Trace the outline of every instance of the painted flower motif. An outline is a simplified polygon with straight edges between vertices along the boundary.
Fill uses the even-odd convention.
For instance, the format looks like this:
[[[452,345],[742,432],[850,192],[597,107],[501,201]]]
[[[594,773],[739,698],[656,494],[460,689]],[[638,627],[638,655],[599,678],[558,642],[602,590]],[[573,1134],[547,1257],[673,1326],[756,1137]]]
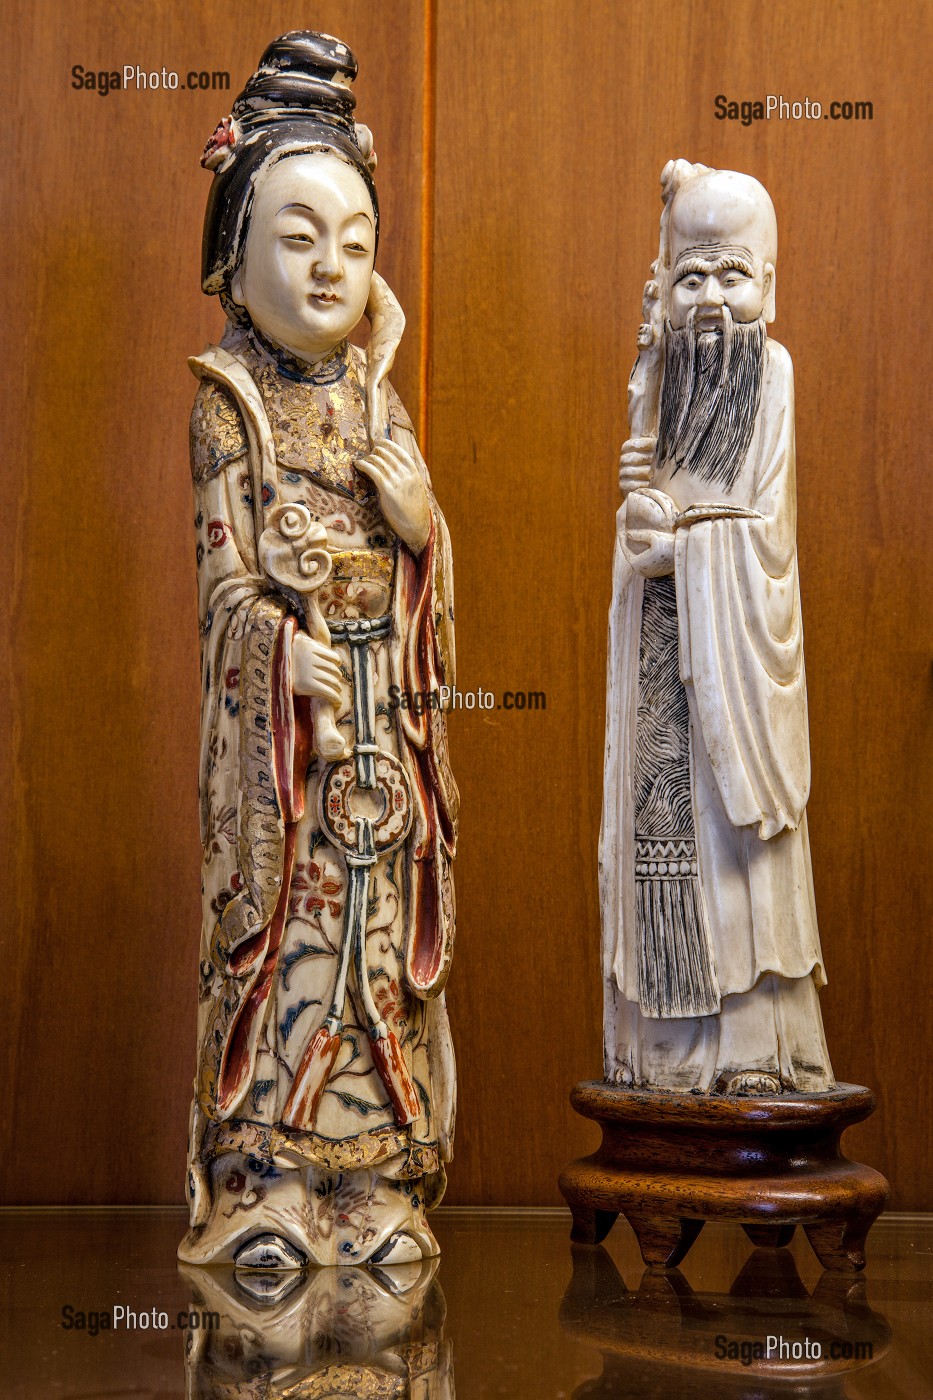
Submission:
[[[289,907],[291,915],[309,914],[314,916],[327,908],[333,917],[338,917],[343,911],[342,905],[334,896],[343,894],[342,881],[326,874],[317,862],[310,860],[307,864],[297,863],[292,877]]]
[[[242,877],[239,871],[235,871],[230,879],[229,885],[220,890],[211,901],[211,908],[217,916],[221,917],[226,906],[243,889]],[[229,842],[235,839],[235,831],[225,832]],[[219,843],[215,838],[214,845],[219,851]]]
[[[230,536],[231,532],[229,525],[218,517],[208,522],[208,542],[211,549],[220,548],[225,545]]]
[[[230,667],[225,674],[225,687],[230,690],[234,690],[238,687],[239,677],[239,668],[235,667]]]
[[[200,160],[201,166],[212,171],[217,169],[225,160],[236,144],[236,133],[231,116],[227,116],[219,123],[205,147]]]
[[[392,979],[388,984],[383,983],[374,989],[374,1000],[383,1019],[398,1028],[404,1028],[407,1024],[407,1018],[404,1007],[401,1002],[399,985],[396,979]]]
[[[262,503],[267,506],[275,499],[276,493],[274,488],[269,482],[265,482],[262,487]]]

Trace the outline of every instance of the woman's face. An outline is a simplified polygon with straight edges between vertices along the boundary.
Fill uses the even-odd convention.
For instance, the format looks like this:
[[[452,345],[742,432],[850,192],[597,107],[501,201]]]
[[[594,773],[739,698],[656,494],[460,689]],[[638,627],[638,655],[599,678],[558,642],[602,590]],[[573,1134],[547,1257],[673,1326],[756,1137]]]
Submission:
[[[243,258],[231,285],[232,299],[247,310],[255,328],[303,359],[314,361],[328,354],[352,331],[364,313],[370,289],[375,249],[374,210],[361,174],[334,154],[324,152],[281,158],[261,179],[255,192]]]

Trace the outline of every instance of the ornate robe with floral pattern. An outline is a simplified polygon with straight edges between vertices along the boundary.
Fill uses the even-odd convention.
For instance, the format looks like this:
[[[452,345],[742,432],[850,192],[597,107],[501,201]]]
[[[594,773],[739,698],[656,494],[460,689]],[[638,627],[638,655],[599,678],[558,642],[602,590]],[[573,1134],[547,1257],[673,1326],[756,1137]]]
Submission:
[[[258,1232],[277,1231],[318,1263],[366,1258],[393,1229],[422,1230],[423,1252],[433,1252],[423,1214],[443,1193],[454,1120],[454,1065],[443,992],[452,950],[454,914],[450,864],[455,848],[458,798],[448,765],[444,714],[432,706],[417,714],[396,702],[403,691],[428,693],[453,682],[453,603],[449,540],[407,417],[391,387],[387,399],[389,435],[414,456],[428,489],[432,518],[429,542],[416,558],[388,527],[371,481],[353,465],[368,450],[364,355],[345,343],[314,368],[285,357],[245,330],[230,328],[221,347],[191,362],[201,381],[191,422],[202,653],[201,804],[203,896],[198,1059],[189,1156],[191,1227],[180,1256],[194,1263],[231,1258],[239,1243]],[[422,1112],[415,1121],[400,1127],[376,1069],[352,971],[346,995],[340,1049],[313,1121],[298,1121],[284,1111],[303,1053],[329,1011],[345,932],[349,875],[344,853],[328,836],[318,805],[328,764],[316,754],[311,704],[291,690],[291,643],[303,617],[297,601],[262,573],[256,543],[267,509],[300,501],[325,529],[333,570],[317,596],[325,621],[389,618],[388,633],[369,643],[378,748],[402,764],[414,815],[406,842],[369,870],[364,934],[369,989],[382,1018],[396,1036]],[[335,640],[346,684],[336,724],[354,742],[353,679],[348,642]]]

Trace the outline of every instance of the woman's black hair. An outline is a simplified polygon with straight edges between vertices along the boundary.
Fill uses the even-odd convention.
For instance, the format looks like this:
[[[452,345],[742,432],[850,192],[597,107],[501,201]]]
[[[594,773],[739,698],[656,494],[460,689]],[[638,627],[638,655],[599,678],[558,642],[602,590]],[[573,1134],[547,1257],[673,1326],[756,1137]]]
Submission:
[[[344,43],[327,35],[297,30],[280,36],[267,47],[256,70],[236,100],[231,115],[216,129],[201,162],[215,171],[206,209],[202,249],[202,291],[220,295],[226,310],[239,319],[241,311],[229,298],[229,286],[242,258],[258,172],[280,159],[314,150],[330,150],[358,171],[365,183],[373,205],[376,239],[378,243],[379,210],[372,170],[371,140],[367,128],[358,128],[353,119],[356,100],[350,86],[359,71],[355,56]]]

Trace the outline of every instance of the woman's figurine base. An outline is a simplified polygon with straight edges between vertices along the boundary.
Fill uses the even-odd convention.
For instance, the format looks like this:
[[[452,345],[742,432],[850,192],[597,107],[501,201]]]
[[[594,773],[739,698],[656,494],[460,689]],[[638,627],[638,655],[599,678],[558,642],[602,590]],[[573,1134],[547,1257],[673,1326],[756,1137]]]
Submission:
[[[572,1240],[579,1243],[599,1244],[622,1213],[634,1230],[646,1265],[673,1268],[683,1259],[707,1220],[740,1223],[754,1245],[779,1247],[789,1244],[798,1225],[803,1227],[820,1262],[828,1269],[850,1271],[863,1269],[865,1236],[888,1199],[888,1183],[878,1171],[845,1158],[839,1145],[843,1130],[870,1115],[876,1103],[870,1090],[840,1083],[830,1092],[811,1095],[790,1093],[742,1098],[632,1089],[595,1082],[579,1082],[570,1095],[575,1111],[600,1123],[603,1139],[597,1153],[569,1164],[561,1174],[559,1186],[573,1214]]]

